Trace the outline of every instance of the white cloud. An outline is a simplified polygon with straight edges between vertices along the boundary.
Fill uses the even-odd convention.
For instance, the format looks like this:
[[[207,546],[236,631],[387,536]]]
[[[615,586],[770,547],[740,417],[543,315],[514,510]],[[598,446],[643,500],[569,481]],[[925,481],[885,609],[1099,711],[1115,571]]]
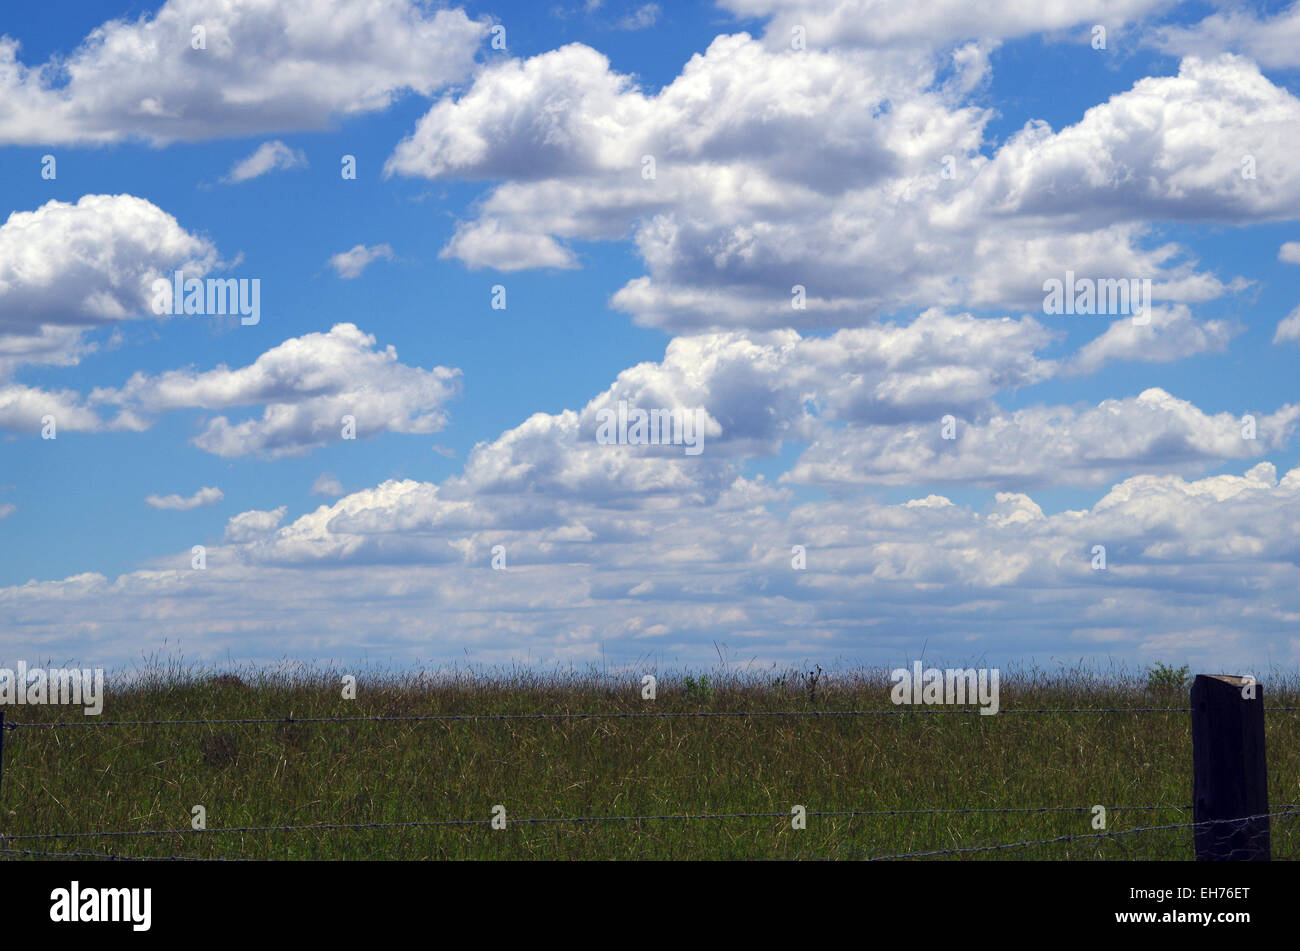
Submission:
[[[1062,216],[1076,227],[1095,227],[1117,221],[1147,218],[1209,220],[1241,223],[1292,218],[1300,198],[1300,167],[1284,158],[1300,146],[1300,101],[1286,89],[1273,84],[1247,59],[1225,55],[1205,59],[1190,57],[1182,61],[1177,77],[1144,77],[1129,90],[1087,110],[1081,121],[1056,133],[1043,123],[1031,123],[999,149],[992,163],[979,175],[967,201],[994,216]],[[1241,175],[1245,155],[1256,159],[1256,177]]]
[[[578,266],[576,256],[549,235],[520,233],[503,229],[498,222],[487,220],[458,225],[452,238],[439,254],[439,258],[456,258],[472,269],[491,267],[504,272],[538,268],[572,269]]]
[[[104,143],[142,137],[155,145],[301,129],[323,129],[335,118],[386,109],[405,89],[425,95],[468,75],[488,21],[472,21],[459,9],[433,11],[410,0],[227,0],[215,5],[208,0],[168,0],[153,15],[104,22],[65,58],[32,67],[19,62],[17,41],[0,36],[0,145]],[[206,29],[206,49],[192,49],[194,26]]]
[[[1287,263],[1295,263],[1300,264],[1300,242],[1285,242],[1279,249],[1278,260]]]
[[[283,520],[287,511],[286,507],[282,506],[270,511],[252,510],[242,513],[230,519],[224,533],[225,542],[246,543],[265,537],[275,530]]]
[[[1286,447],[1300,418],[1300,404],[1286,405],[1274,413],[1258,415],[1256,439],[1243,439],[1241,416],[1224,413],[1211,415],[1157,387],[1130,398],[1105,400],[1095,407],[1040,406],[996,413],[980,421],[957,420],[955,439],[945,439],[939,419],[896,426],[870,426],[824,432],[781,479],[782,483],[832,486],[859,485],[972,484],[1002,488],[1076,486],[1095,487],[1133,472],[1187,471],[1206,468],[1224,460],[1253,458]]]
[[[1006,488],[1065,485],[1091,487],[1141,472],[1196,473],[1228,460],[1252,458],[1287,447],[1300,416],[1300,406],[1285,405],[1271,414],[1255,411],[1257,438],[1243,439],[1241,416],[1223,412],[1211,415],[1157,387],[1125,399],[1108,399],[1093,407],[1039,406],[1007,412],[990,399],[997,391],[1031,384],[1049,377],[1058,366],[1034,355],[1053,338],[1036,320],[990,320],[928,312],[909,325],[842,330],[826,338],[803,338],[790,330],[760,334],[727,333],[674,339],[661,363],[643,363],[620,373],[616,381],[579,411],[535,415],[495,440],[475,446],[462,473],[441,486],[441,499],[468,500],[528,494],[622,508],[668,510],[715,502],[731,492],[746,459],[776,456],[789,442],[810,444],[781,482],[832,487],[947,483]],[[705,429],[701,455],[690,458],[677,446],[604,446],[596,441],[597,414],[624,401],[630,408],[704,411]],[[942,418],[950,414],[957,419],[958,439],[944,440]]]
[[[192,495],[187,497],[176,494],[162,496],[151,494],[145,498],[145,503],[155,509],[186,511],[202,507],[207,507],[215,505],[225,499],[224,493],[218,487],[203,487]]]
[[[1299,469],[1281,477],[1266,461],[1239,475],[1216,475],[1193,481],[1170,475],[1135,476],[1113,485],[1091,508],[1049,514],[1024,492],[1000,492],[984,508],[955,505],[938,495],[893,505],[859,495],[768,509],[775,496],[759,483],[738,479],[714,501],[648,509],[561,499],[543,506],[527,493],[452,500],[435,485],[404,479],[352,494],[283,525],[284,510],[245,513],[230,521],[224,545],[208,547],[208,570],[196,579],[186,549],[113,581],[94,574],[0,589],[0,611],[62,655],[77,655],[94,632],[96,657],[127,660],[163,642],[140,640],[140,620],[165,617],[191,631],[207,657],[326,656],[382,636],[386,657],[485,663],[599,658],[602,641],[632,654],[662,649],[685,662],[708,662],[713,641],[744,648],[747,658],[799,660],[811,650],[881,662],[929,644],[937,656],[1051,654],[1070,642],[1076,658],[1094,640],[1095,654],[1243,662],[1288,655],[1289,619],[1300,615]],[[506,545],[509,571],[491,570],[491,547]],[[807,546],[808,569],[791,570],[791,545]],[[1091,548],[1107,547],[1108,569],[1092,570]],[[1220,633],[1179,646],[1186,630]],[[987,618],[998,617],[994,649]]]
[[[238,183],[252,179],[276,170],[285,170],[307,166],[307,160],[303,151],[292,149],[279,140],[264,142],[250,155],[236,163],[223,180],[229,183]]]
[[[67,390],[49,391],[18,384],[0,382],[0,429],[36,435],[40,433],[44,425],[43,421],[46,416],[53,416],[56,431],[96,431],[104,425],[98,415],[87,406],[79,394]]]
[[[262,416],[233,422],[223,414],[210,419],[192,443],[205,451],[228,458],[254,453],[274,458],[301,455],[341,438],[344,416],[354,416],[356,438],[365,438],[384,432],[428,434],[442,429],[448,420],[442,407],[459,391],[460,370],[439,367],[428,370],[400,364],[394,347],[378,348],[376,337],[363,333],[353,323],[337,323],[328,333],[312,333],[284,341],[244,367],[231,369],[223,365],[203,373],[190,369],[170,370],[154,377],[137,371],[121,389],[97,389],[91,394],[94,402],[120,405],[141,415],[188,408],[215,410],[264,404]]]
[[[314,482],[310,490],[312,495],[334,498],[344,495],[345,491],[339,479],[332,473],[327,472],[321,474]]]
[[[822,421],[893,425],[935,419],[947,411],[982,417],[992,411],[991,397],[1002,388],[1032,384],[1050,376],[1055,366],[1035,355],[1053,336],[1032,318],[989,320],[929,311],[907,324],[841,330],[828,337],[802,337],[791,329],[760,334],[734,332],[677,338],[670,342],[662,362],[639,364],[620,373],[612,385],[579,410],[553,414],[538,413],[493,441],[475,446],[461,476],[448,480],[444,489],[454,498],[528,491],[572,499],[622,500],[620,504],[672,506],[692,500],[718,499],[735,480],[742,459],[776,455],[785,441],[807,441],[819,434]],[[682,446],[606,446],[596,442],[598,415],[602,409],[616,410],[621,400],[633,408],[705,412],[702,450],[698,457],[685,456]]]
[[[1148,362],[1171,362],[1198,354],[1225,350],[1230,340],[1241,329],[1227,321],[1214,319],[1201,322],[1195,321],[1186,305],[1152,308],[1148,323],[1140,324],[1130,317],[1085,318],[1060,316],[1059,320],[1107,320],[1106,330],[1083,346],[1070,361],[1067,372],[1089,374],[1112,362],[1121,361]]]
[[[574,267],[579,263],[564,241],[633,239],[648,271],[616,292],[611,302],[643,323],[681,333],[740,326],[818,328],[866,323],[873,315],[923,307],[1038,308],[1045,278],[1065,274],[1151,279],[1164,306],[1212,300],[1241,285],[1221,281],[1174,243],[1155,244],[1154,220],[1210,220],[1240,225],[1292,216],[1300,200],[1300,168],[1286,158],[1300,149],[1300,102],[1243,58],[1185,59],[1177,76],[1145,78],[1058,132],[1033,122],[988,158],[979,153],[989,112],[961,103],[969,84],[938,81],[943,60],[922,52],[778,51],[742,35],[719,37],[656,95],[646,95],[595,51],[577,44],[483,70],[464,94],[437,103],[387,161],[384,172],[441,179],[499,180],[441,252],[476,268]],[[982,76],[986,66],[964,46],[947,60]],[[1257,178],[1239,175],[1244,152],[1257,156]],[[806,308],[791,307],[793,286],[806,287]],[[952,177],[941,175],[946,157],[952,157]]]
[[[1006,39],[1101,22],[1113,30],[1173,4],[1168,0],[1044,0],[1028,3],[1011,0],[986,0],[977,4],[959,0],[932,0],[923,4],[904,0],[721,0],[719,5],[739,16],[770,18],[764,35],[772,46],[789,47],[794,27],[803,26],[809,48],[841,46],[887,47],[908,44],[943,46],[959,40],[981,38]]]
[[[651,104],[633,88],[630,78],[610,72],[607,58],[596,50],[576,43],[524,60],[508,60],[483,71],[460,98],[442,98],[418,123],[414,133],[399,144],[385,166],[385,174],[509,179],[515,182],[575,175],[626,165],[636,150],[636,141],[625,137],[632,125],[650,119]]]
[[[0,505],[0,521],[10,516],[17,510],[17,506],[12,503],[4,503]]]
[[[619,21],[618,25],[621,30],[635,31],[652,27],[659,19],[661,12],[659,5],[655,3],[645,3]]]
[[[1292,342],[1300,342],[1300,306],[1296,306],[1279,324],[1275,332],[1273,343]]]
[[[1224,50],[1244,54],[1265,67],[1282,68],[1300,67],[1300,3],[1294,3],[1274,16],[1259,16],[1247,10],[1221,10],[1190,26],[1166,25],[1155,29],[1152,42],[1163,51],[1176,55],[1213,55]]]
[[[215,248],[207,239],[183,230],[174,218],[147,200],[129,195],[86,195],[74,204],[51,200],[32,212],[13,212],[0,228],[0,376],[21,363],[76,364],[89,348],[83,338],[84,331],[124,320],[154,316],[150,307],[152,281],[180,267],[190,276],[200,276],[218,264]]]
[[[342,279],[354,279],[360,276],[368,265],[377,260],[392,260],[393,254],[390,244],[385,243],[370,247],[360,243],[347,251],[335,254],[327,262]]]

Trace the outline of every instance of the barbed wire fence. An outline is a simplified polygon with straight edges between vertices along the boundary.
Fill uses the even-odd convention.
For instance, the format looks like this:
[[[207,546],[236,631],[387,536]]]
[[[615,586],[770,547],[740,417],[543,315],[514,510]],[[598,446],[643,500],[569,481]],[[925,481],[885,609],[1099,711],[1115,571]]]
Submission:
[[[140,728],[288,724],[345,725],[371,723],[565,721],[650,719],[919,717],[951,715],[981,715],[979,708],[941,708],[920,710],[818,710],[536,713],[532,714],[452,714],[307,717],[206,718],[159,720],[74,720],[15,723],[6,721],[0,708],[0,766],[2,770],[4,735],[29,730],[135,727]],[[82,858],[113,861],[240,861],[244,859],[184,855],[155,856],[83,851],[51,851],[10,847],[12,843],[240,834],[343,832],[406,828],[480,827],[493,825],[494,819],[486,818],[167,829],[119,830],[7,834],[0,830],[0,858]],[[1257,833],[1258,822],[1300,816],[1300,803],[1284,803],[1274,811],[1244,817],[1156,825],[991,844],[869,855],[852,853],[847,857],[869,861],[919,859],[975,854],[1075,842],[1100,842],[1144,833],[1228,827]],[[864,818],[953,815],[1019,815],[1092,812],[1096,806],[1053,805],[1025,807],[947,807],[943,808],[807,811],[806,818]],[[510,825],[540,825],[780,819],[790,821],[790,812],[748,812],[740,813],[673,813],[629,816],[582,816],[509,818]],[[997,715],[1191,714],[1193,707],[1003,708]],[[1106,805],[1106,812],[1193,811],[1193,805]],[[1297,706],[1264,707],[1266,713],[1300,712]],[[797,852],[795,858],[835,858]]]

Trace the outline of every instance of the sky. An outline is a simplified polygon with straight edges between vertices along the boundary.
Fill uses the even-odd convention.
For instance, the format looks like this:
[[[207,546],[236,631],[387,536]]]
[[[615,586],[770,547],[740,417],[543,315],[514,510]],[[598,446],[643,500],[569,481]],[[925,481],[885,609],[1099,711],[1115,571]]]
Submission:
[[[1300,3],[1218,4],[1117,0],[584,2],[442,5],[406,0],[49,1],[0,9],[0,661],[119,667],[157,656],[213,665],[278,660],[413,665],[901,665],[916,659],[993,664],[1183,664],[1234,671],[1300,664],[1300,226]],[[183,280],[244,282],[246,315],[187,313],[158,297],[179,270]],[[696,447],[605,425],[622,407],[698,423]],[[1104,288],[1092,313],[1056,313],[1050,287],[1072,287]]]

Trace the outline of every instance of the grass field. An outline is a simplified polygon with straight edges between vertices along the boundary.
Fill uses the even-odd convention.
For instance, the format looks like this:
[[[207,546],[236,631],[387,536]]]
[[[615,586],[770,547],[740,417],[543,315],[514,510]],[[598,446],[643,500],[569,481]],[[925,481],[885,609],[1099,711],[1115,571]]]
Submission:
[[[513,720],[22,728],[24,721],[96,721],[69,707],[9,707],[0,790],[0,848],[51,852],[275,859],[853,859],[1093,834],[1091,805],[1108,806],[1107,831],[1191,822],[1191,774],[1190,715],[1178,712],[1014,714],[1015,708],[1187,707],[1186,689],[1148,687],[1144,673],[1074,671],[1003,671],[1000,715],[938,715],[915,708],[899,716]],[[734,674],[723,668],[707,672],[707,682],[664,673],[654,702],[641,699],[640,674],[462,670],[420,675],[361,674],[355,700],[342,699],[341,672],[260,673],[243,669],[219,681],[174,667],[135,674],[129,687],[111,684],[100,721],[502,714],[898,710],[890,701],[886,670],[828,671],[813,691],[799,671]],[[957,859],[1191,859],[1192,831],[1179,829],[958,854]],[[1300,714],[1278,711],[1266,715],[1270,804],[1300,803]],[[983,808],[1090,807],[1072,812],[809,817],[803,831],[790,828],[793,805],[817,812]],[[632,822],[508,823],[503,831],[486,824],[499,803],[509,819],[776,813],[758,818],[663,818]],[[473,825],[223,833],[230,828],[403,822],[477,819]],[[1262,675],[1266,706],[1300,706],[1294,674]],[[1273,822],[1274,859],[1300,856],[1300,816]],[[51,839],[13,838],[37,833],[163,830],[167,835]],[[206,807],[207,831],[189,832],[192,806]],[[1150,811],[1114,811],[1116,806],[1176,807]]]

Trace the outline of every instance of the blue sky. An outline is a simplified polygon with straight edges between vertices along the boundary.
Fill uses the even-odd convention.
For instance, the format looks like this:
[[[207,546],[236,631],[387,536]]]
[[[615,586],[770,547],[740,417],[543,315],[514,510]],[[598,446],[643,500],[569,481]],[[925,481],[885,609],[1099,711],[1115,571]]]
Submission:
[[[996,1],[972,22],[961,6],[860,0],[428,5],[409,1],[52,3],[0,15],[0,174],[8,219],[0,236],[0,654],[115,665],[180,642],[187,657],[585,662],[600,657],[708,663],[720,641],[746,660],[904,662],[913,657],[1110,658],[1246,665],[1300,661],[1300,492],[1295,361],[1300,345],[1300,54],[1300,7],[1115,2],[1049,3],[1027,17]],[[144,288],[185,260],[207,275],[260,280],[261,321],[154,315]],[[1151,324],[1043,313],[1042,282],[1071,270],[1098,279],[1151,278],[1155,287]],[[595,414],[618,403],[705,411],[712,423],[700,458],[659,446],[599,446]],[[243,178],[233,170],[268,148],[290,160]],[[354,273],[331,259],[359,247],[376,258]],[[339,439],[338,414],[357,414],[360,439]],[[1257,439],[1240,438],[1245,413],[1259,419]],[[807,308],[791,307],[791,284],[807,287]],[[341,156],[356,156],[356,180],[340,177]],[[201,575],[190,566],[192,545],[209,554]],[[1107,545],[1107,570],[1092,568],[1095,544]],[[791,567],[793,544],[807,549],[807,568]]]

